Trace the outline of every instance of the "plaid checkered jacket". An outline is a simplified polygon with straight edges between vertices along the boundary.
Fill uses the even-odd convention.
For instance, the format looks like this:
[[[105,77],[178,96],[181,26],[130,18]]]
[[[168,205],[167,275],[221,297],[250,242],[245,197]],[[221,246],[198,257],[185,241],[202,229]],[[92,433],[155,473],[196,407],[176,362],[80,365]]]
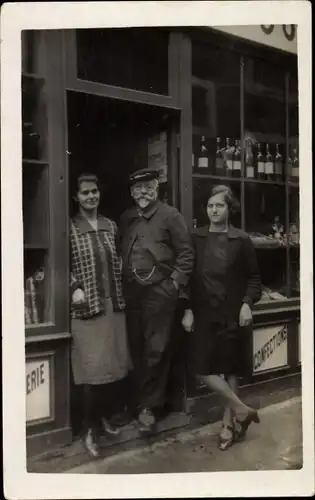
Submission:
[[[118,229],[116,224],[111,220],[100,215],[98,217],[98,229],[96,232],[84,217],[79,214],[71,220],[70,232],[71,252],[71,296],[78,287],[83,290],[85,294],[87,303],[81,307],[71,307],[71,314],[72,318],[81,319],[88,318],[101,313],[106,313],[105,306],[105,287],[103,277],[103,269],[101,253],[106,256],[107,260],[108,274],[110,290],[110,295],[112,299],[114,311],[120,311],[124,309],[125,303],[122,292],[122,284],[121,279],[122,263],[121,258],[118,252]]]

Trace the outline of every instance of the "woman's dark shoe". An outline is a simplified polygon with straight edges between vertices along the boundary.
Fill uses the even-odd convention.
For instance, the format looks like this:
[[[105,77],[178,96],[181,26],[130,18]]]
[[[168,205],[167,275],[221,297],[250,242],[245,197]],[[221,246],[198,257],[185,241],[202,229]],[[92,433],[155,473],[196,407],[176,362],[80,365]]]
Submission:
[[[226,427],[223,423],[219,437],[219,441],[218,445],[220,450],[223,451],[227,450],[230,446],[231,447],[234,441],[234,429],[232,425],[227,425]],[[223,430],[225,431],[224,435],[222,434],[221,434]]]
[[[100,453],[98,444],[96,442],[92,429],[89,429],[86,435],[85,436],[83,441],[85,448],[89,455],[91,459],[96,459],[100,457]]]
[[[259,423],[260,423],[260,419],[257,411],[255,410],[252,412],[248,413],[244,420],[241,420],[235,419],[235,428],[234,432],[235,436],[235,440],[239,441],[240,440],[244,439],[249,426],[252,422]]]
[[[151,409],[147,408],[143,408],[139,414],[138,418],[139,426],[139,431],[144,434],[152,434],[155,432],[156,428],[156,420],[154,415]]]
[[[106,419],[103,417],[101,420],[103,432],[104,431],[107,435],[112,436],[118,436],[120,433],[120,429],[112,424]]]

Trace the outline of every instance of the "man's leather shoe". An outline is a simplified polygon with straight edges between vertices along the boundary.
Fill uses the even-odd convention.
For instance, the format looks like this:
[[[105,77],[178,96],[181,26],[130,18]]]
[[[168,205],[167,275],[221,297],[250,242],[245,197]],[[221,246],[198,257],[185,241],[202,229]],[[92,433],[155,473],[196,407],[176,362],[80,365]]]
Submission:
[[[151,409],[147,408],[143,408],[140,412],[138,417],[139,427],[140,432],[144,434],[151,434],[155,432],[156,430],[156,420],[154,415]]]

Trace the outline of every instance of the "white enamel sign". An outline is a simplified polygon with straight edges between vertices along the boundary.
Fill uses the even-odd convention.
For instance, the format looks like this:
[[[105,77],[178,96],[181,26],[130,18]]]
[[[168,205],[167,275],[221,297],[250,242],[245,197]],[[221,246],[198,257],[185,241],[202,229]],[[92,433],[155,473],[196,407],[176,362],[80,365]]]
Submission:
[[[266,370],[276,369],[287,365],[288,361],[288,345],[287,334],[288,330],[287,325],[278,325],[280,326],[275,326],[255,329],[253,333],[253,369],[254,373],[262,372]]]
[[[26,418],[27,424],[36,420],[49,418],[51,415],[50,388],[50,361],[46,359],[40,359],[32,361],[26,361]]]

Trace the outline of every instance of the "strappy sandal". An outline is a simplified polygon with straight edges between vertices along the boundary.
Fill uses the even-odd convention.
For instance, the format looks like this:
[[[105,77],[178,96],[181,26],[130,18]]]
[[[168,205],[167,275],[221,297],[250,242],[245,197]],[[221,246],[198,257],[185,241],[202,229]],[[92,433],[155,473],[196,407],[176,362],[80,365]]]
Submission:
[[[235,437],[235,441],[239,441],[245,438],[249,425],[253,422],[258,423],[260,423],[260,419],[257,411],[253,411],[253,412],[248,413],[244,420],[241,421],[237,419],[235,419],[234,432]]]
[[[219,438],[218,446],[221,451],[224,451],[231,447],[234,441],[234,427],[231,425],[226,425],[222,424],[221,430],[224,429],[226,429],[230,431],[230,437],[226,438],[221,435],[220,433]]]

